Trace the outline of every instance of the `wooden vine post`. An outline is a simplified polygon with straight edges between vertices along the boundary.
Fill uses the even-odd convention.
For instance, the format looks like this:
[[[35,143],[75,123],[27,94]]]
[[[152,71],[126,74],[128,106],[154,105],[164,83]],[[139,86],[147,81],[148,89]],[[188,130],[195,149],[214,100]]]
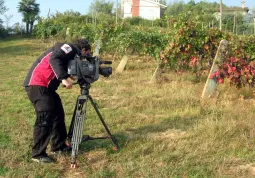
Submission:
[[[150,81],[150,83],[154,83],[158,81],[162,73],[163,67],[164,69],[164,64],[163,63],[159,63]]]
[[[121,61],[116,69],[117,74],[118,73],[122,73],[125,68],[126,65],[128,60],[128,56],[126,55],[124,55],[121,60]]]
[[[216,92],[217,86],[217,79],[214,77],[215,78],[211,78],[211,75],[219,70],[218,63],[221,62],[227,49],[228,45],[228,41],[226,40],[221,40],[221,41],[218,48],[215,58],[214,58],[212,66],[209,74],[205,85],[203,90],[201,98],[204,99],[209,98]]]
[[[66,34],[65,39],[67,42],[71,42],[72,39],[71,28],[68,27],[66,30]]]
[[[93,56],[95,56],[99,57],[100,48],[101,40],[99,40],[101,39],[97,40],[94,52],[93,51]]]

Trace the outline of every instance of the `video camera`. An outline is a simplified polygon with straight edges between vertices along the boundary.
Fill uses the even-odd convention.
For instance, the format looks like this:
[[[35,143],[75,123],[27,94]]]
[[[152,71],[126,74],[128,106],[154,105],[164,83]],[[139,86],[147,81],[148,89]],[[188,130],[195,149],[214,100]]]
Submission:
[[[105,64],[112,64],[112,61],[107,61],[101,60],[96,56],[79,56],[77,54],[73,60],[69,61],[68,66],[68,74],[76,77],[77,79],[77,83],[82,84],[87,83],[89,84],[94,82],[99,79],[99,74],[104,76],[105,77],[109,77],[112,73],[112,67],[103,67],[100,65]]]

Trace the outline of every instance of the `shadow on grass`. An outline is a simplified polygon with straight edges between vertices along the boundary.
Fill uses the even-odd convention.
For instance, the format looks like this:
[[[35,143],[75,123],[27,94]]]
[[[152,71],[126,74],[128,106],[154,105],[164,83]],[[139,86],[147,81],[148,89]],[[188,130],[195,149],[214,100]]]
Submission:
[[[188,117],[184,118],[179,116],[175,116],[177,117],[166,118],[161,122],[157,124],[151,125],[151,124],[134,129],[130,129],[127,131],[130,131],[136,134],[142,135],[150,133],[163,132],[170,129],[176,129],[184,131],[186,131],[193,127],[195,125],[197,125],[198,121],[202,119],[202,117]]]
[[[86,152],[98,149],[106,149],[108,153],[114,153],[122,148],[125,144],[129,138],[128,137],[125,133],[119,133],[115,134],[112,134],[117,141],[118,146],[118,150],[114,150],[114,145],[115,147],[114,141],[113,143],[112,139],[103,139],[89,140],[82,143],[80,147],[80,151],[83,152],[85,151]],[[107,134],[103,136],[108,136]]]
[[[152,124],[144,126],[134,129],[131,129],[126,130],[133,133],[134,134],[143,136],[149,133],[156,133],[163,132],[170,129],[176,129],[184,131],[186,131],[198,124],[199,119],[200,120],[204,118],[200,117],[190,117],[185,118],[177,116],[176,117],[166,118],[161,122],[157,124],[152,125]],[[86,151],[85,152],[97,149],[106,149],[108,153],[112,153],[116,152],[112,149],[114,145],[111,139],[107,139],[109,140],[93,140],[85,141],[85,142],[81,144],[80,151],[82,152]],[[130,138],[127,134],[123,132],[120,132],[116,134],[113,134],[117,140],[118,141],[119,149],[123,148],[127,142]]]
[[[127,129],[125,130],[130,133],[122,132],[120,132],[116,134],[112,133],[115,137],[117,139],[120,150],[123,146],[124,148],[128,140],[130,140],[129,135],[131,134],[138,135],[142,135],[140,136],[146,135],[150,133],[158,133],[166,131],[170,129],[172,129],[186,131],[192,128],[198,124],[199,120],[203,120],[203,117],[199,115],[198,116],[190,117],[186,117],[184,118],[180,116],[170,117],[162,119],[161,123],[155,124],[151,124],[142,126],[137,128],[133,128]],[[111,139],[107,139],[109,140],[90,140],[82,143],[80,149],[81,152],[94,150],[97,149],[106,149],[108,153],[112,153],[113,152],[111,148],[115,147]],[[107,132],[106,135],[104,136],[107,136]]]

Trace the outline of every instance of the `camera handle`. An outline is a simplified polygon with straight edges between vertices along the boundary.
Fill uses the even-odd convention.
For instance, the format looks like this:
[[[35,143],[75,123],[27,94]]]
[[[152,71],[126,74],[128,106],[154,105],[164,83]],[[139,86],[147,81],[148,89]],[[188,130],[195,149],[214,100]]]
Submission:
[[[72,119],[68,134],[68,139],[71,143],[72,148],[71,159],[71,168],[75,168],[76,166],[76,159],[78,154],[79,146],[81,143],[89,140],[102,139],[111,139],[114,145],[113,150],[118,150],[118,142],[116,138],[112,135],[103,118],[98,108],[98,106],[93,99],[89,94],[89,92],[90,84],[85,83],[87,84],[80,85],[81,89],[81,94],[77,98],[76,104],[72,118]],[[101,121],[105,129],[109,136],[99,137],[91,137],[88,135],[83,135],[83,129],[84,123],[86,119],[86,112],[87,102],[89,99]]]

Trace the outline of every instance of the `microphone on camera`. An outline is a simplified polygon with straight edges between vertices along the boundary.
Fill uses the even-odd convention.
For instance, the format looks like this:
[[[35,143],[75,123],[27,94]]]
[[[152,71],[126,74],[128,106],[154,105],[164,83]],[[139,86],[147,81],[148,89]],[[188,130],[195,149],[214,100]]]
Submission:
[[[100,61],[100,64],[112,64],[112,61]]]

